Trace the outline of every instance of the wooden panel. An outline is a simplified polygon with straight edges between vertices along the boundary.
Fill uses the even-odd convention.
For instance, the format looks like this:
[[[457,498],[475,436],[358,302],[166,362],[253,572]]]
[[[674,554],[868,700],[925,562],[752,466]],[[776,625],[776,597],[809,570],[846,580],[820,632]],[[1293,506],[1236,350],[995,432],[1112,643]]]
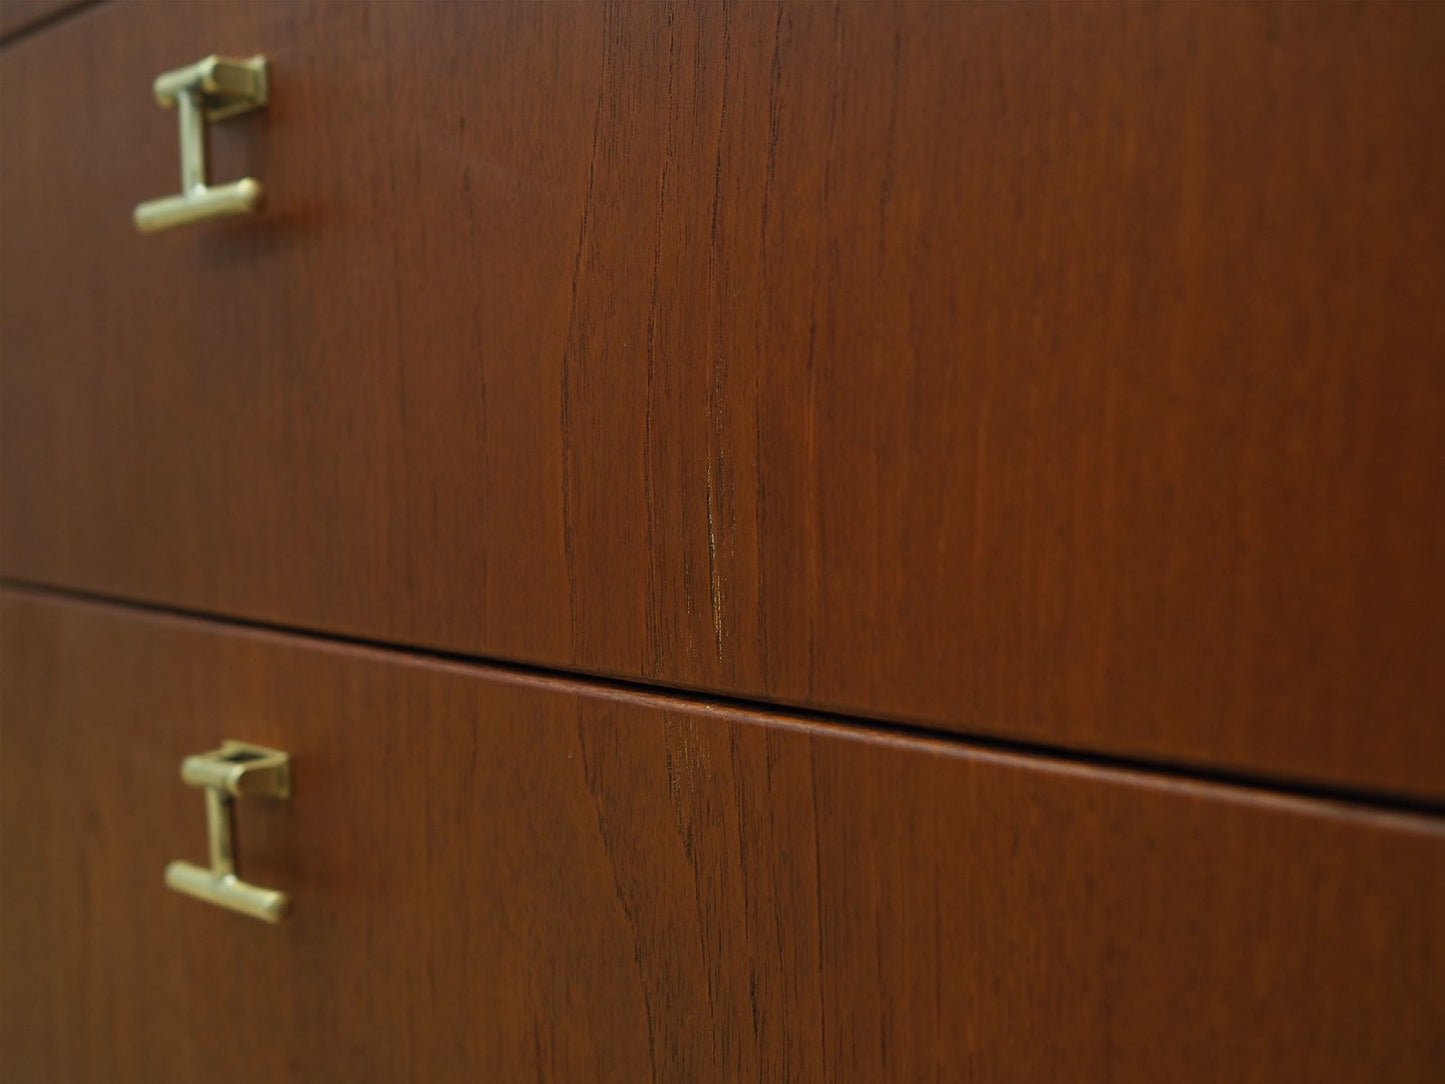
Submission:
[[[585,6],[209,5],[107,6],[7,51],[4,68],[0,563],[6,576],[310,628],[1045,743],[1445,798],[1445,512],[1445,259],[1445,7],[1438,5]],[[154,73],[213,51],[266,51],[276,63],[273,107],[216,130],[218,177],[255,173],[274,196],[266,217],[149,238],[133,233],[129,207],[175,186],[175,126],[146,92]]]
[[[1445,831],[1437,821],[1014,757],[597,688],[9,594],[4,595],[0,1057],[13,1080],[651,1080],[1438,1080],[1445,1067]],[[202,857],[201,798],[177,781],[177,760],[230,735],[289,748],[297,764],[294,802],[241,808],[242,872],[294,892],[294,916],[276,929],[167,893],[160,872],[172,857]]]
[[[96,2],[96,0],[0,0],[0,41],[6,41],[20,33],[67,13],[70,9],[82,7]]]

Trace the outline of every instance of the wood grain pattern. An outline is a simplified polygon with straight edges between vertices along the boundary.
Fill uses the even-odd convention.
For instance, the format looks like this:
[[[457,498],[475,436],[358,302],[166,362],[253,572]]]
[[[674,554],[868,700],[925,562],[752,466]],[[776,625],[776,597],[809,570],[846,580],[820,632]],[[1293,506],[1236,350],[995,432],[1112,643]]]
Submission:
[[[4,854],[0,941],[0,1057],[7,1080],[751,1080],[1438,1080],[1445,1063],[1445,833],[1440,822],[994,754],[553,681],[5,593],[0,825]],[[230,735],[275,744],[295,754],[295,801],[240,807],[242,871],[294,892],[293,917],[275,929],[166,892],[160,874],[168,859],[203,856],[201,799],[177,780],[178,759]]]
[[[0,42],[7,41],[24,31],[37,27],[41,23],[55,18],[73,9],[88,5],[97,0],[0,0]]]
[[[310,628],[1016,739],[1425,796],[1445,797],[1445,512],[1445,125],[1445,8],[1440,5],[789,5],[781,6],[231,5],[110,5],[7,50],[3,71],[0,440],[5,576]],[[175,186],[175,126],[146,93],[153,74],[214,50],[269,53],[276,69],[272,108],[216,129],[218,177],[260,176],[273,198],[264,218],[146,238],[130,229],[129,207]]]

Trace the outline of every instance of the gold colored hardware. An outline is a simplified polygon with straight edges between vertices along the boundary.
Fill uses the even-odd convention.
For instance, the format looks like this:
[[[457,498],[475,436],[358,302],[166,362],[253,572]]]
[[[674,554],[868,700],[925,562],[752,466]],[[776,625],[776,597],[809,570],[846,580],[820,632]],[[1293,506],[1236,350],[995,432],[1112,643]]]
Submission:
[[[181,861],[171,861],[165,872],[165,884],[174,890],[271,923],[278,923],[290,906],[286,893],[246,883],[236,875],[233,846],[232,799],[251,795],[286,800],[291,794],[290,754],[280,751],[227,739],[217,750],[185,758],[181,766],[181,778],[187,785],[204,788],[211,867],[205,868]]]
[[[209,184],[207,159],[206,122],[221,120],[267,106],[269,98],[268,62],[263,55],[238,59],[212,55],[197,63],[159,75],[152,86],[155,100],[163,108],[177,108],[179,119],[181,193],[141,203],[134,208],[134,223],[141,232],[149,233],[210,219],[252,212],[261,205],[264,193],[260,182],[250,177],[231,183],[213,186]]]

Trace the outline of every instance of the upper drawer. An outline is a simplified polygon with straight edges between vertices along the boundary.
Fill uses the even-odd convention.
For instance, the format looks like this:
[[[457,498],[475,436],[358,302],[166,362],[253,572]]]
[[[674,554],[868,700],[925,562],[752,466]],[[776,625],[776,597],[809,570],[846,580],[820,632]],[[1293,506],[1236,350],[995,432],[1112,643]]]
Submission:
[[[0,1075],[14,1081],[679,1081],[1192,1081],[1435,1082],[1445,1064],[1445,834],[1439,821],[975,750],[484,669],[5,593],[3,598],[0,917]],[[290,801],[238,800],[239,875],[291,895],[293,912],[276,929],[165,890],[161,873],[171,859],[205,860],[201,797],[177,778],[177,761],[229,736],[285,749],[295,758]]]
[[[1445,6],[540,6],[277,5],[102,5],[7,49],[3,63],[0,453],[4,575],[258,619],[1013,738],[1445,796],[1445,512],[1445,124]],[[176,190],[176,120],[151,102],[152,76],[214,52],[272,58],[271,106],[213,129],[217,179],[260,178],[271,202],[257,217],[142,237],[129,222],[133,204]]]

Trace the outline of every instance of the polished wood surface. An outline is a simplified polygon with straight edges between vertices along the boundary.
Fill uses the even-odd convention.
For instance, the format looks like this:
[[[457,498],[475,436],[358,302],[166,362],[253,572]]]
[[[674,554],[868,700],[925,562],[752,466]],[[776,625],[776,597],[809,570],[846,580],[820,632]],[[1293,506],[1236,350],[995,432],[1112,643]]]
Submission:
[[[0,1067],[6,1080],[999,1080],[1438,1080],[1445,1065],[1445,828],[1435,820],[999,754],[603,688],[5,592],[0,610],[0,844]],[[171,858],[203,858],[202,799],[178,780],[179,759],[233,736],[288,749],[295,757],[295,798],[286,805],[239,802],[241,872],[294,894],[294,915],[274,929],[165,891],[160,872]]]
[[[4,52],[0,416],[0,568],[7,577],[295,626],[1064,747],[1427,797],[1445,798],[1445,423],[1445,79],[1445,5],[861,5],[633,6],[105,4]],[[216,127],[217,179],[257,175],[272,195],[265,216],[146,238],[132,230],[130,206],[176,187],[176,123],[149,99],[154,74],[214,51],[271,55],[276,89],[269,111]]]
[[[0,0],[0,42],[4,42],[26,31],[40,28],[45,22],[59,18],[75,9],[90,5],[97,0]]]

